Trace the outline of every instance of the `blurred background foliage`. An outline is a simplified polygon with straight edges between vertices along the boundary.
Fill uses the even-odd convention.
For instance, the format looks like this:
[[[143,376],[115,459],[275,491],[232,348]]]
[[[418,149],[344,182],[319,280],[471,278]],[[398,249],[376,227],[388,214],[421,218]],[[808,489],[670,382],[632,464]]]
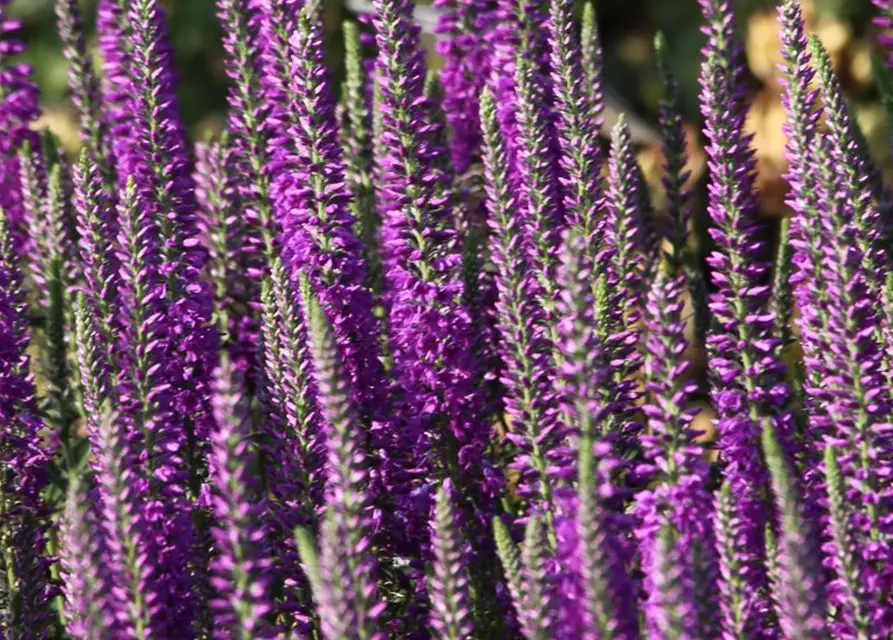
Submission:
[[[653,122],[659,87],[652,54],[653,35],[660,29],[666,34],[673,55],[672,64],[681,83],[686,115],[695,132],[699,123],[697,79],[703,38],[698,0],[596,0],[601,33],[605,44],[607,81],[646,122]],[[734,0],[746,42],[748,63],[752,75],[753,103],[750,125],[755,134],[755,144],[760,162],[760,181],[764,196],[764,210],[770,214],[782,214],[784,185],[779,178],[784,168],[782,125],[783,118],[776,75],[778,47],[774,0]],[[219,127],[225,107],[226,84],[214,0],[164,0],[181,81],[179,90],[184,117],[196,137]],[[804,0],[804,7],[811,27],[826,44],[853,100],[860,120],[879,156],[888,156],[883,114],[872,87],[870,58],[876,35],[870,21],[874,10],[869,0]],[[43,124],[53,130],[67,145],[77,145],[73,114],[67,96],[66,68],[55,31],[54,0],[13,0],[10,13],[24,20],[23,36],[29,47],[27,59],[35,67],[35,78],[41,87],[45,114]],[[324,0],[329,36],[329,57],[334,74],[340,75],[341,59],[340,22],[350,17],[341,0]],[[645,148],[641,159],[648,173],[659,166],[659,150]],[[92,30],[96,0],[85,0],[81,3]],[[696,174],[698,169],[697,136],[693,136]]]

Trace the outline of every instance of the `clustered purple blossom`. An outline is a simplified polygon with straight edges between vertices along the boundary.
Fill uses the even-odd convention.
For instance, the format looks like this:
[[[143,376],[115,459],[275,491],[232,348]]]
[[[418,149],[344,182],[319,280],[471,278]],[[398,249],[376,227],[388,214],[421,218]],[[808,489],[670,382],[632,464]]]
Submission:
[[[893,283],[890,273],[891,198],[818,39],[808,36],[797,0],[784,0],[779,9],[791,209],[774,274],[758,207],[742,52],[731,0],[699,0],[706,25],[700,96],[708,156],[709,290],[688,237],[692,202],[680,100],[660,35],[656,47],[664,90],[660,105],[666,211],[657,214],[623,117],[604,146],[601,44],[591,3],[577,26],[573,0],[439,0],[442,70],[429,72],[410,0],[375,0],[372,18],[346,26],[347,76],[339,105],[325,62],[322,2],[298,0],[217,0],[231,94],[224,132],[193,146],[180,118],[172,53],[159,0],[99,0],[97,20],[103,76],[95,73],[77,0],[56,0],[59,26],[84,148],[72,167],[50,138],[32,131],[38,97],[6,7],[0,0],[0,576],[0,637],[89,639],[292,638],[593,639],[889,638],[893,632]],[[705,391],[716,412],[716,457],[692,425]],[[886,47],[893,22],[891,3],[875,0]],[[707,347],[708,379],[694,373],[689,349]],[[781,351],[796,341],[803,359],[786,366]],[[893,97],[893,85],[878,68],[881,95]]]

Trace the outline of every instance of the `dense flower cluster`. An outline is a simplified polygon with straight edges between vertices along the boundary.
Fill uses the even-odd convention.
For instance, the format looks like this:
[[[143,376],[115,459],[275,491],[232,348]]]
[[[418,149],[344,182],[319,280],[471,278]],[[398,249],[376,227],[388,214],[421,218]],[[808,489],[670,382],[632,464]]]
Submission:
[[[193,146],[179,117],[171,50],[160,0],[100,0],[97,19],[103,73],[95,73],[77,0],[57,0],[57,14],[84,146],[75,163],[29,126],[38,117],[37,91],[17,56],[24,50],[0,0],[0,568],[0,637],[165,640],[220,638],[631,640],[786,638],[884,639],[893,636],[893,303],[891,198],[819,41],[807,34],[797,0],[783,0],[779,10],[791,208],[774,269],[758,207],[741,44],[730,0],[700,0],[706,34],[700,93],[708,160],[709,268],[705,278],[691,250],[686,138],[663,38],[655,40],[664,90],[660,105],[666,208],[656,211],[623,117],[603,146],[602,60],[594,8],[576,25],[573,0],[439,0],[442,70],[429,73],[411,0],[375,0],[371,18],[345,27],[346,77],[339,105],[326,65],[320,1],[217,0],[231,94],[224,133]],[[717,413],[715,449],[692,425],[706,397]],[[707,380],[694,376],[689,353],[706,349]],[[883,29],[893,28],[892,3],[876,0]],[[797,342],[804,357],[787,365],[782,350]],[[880,94],[893,97],[893,85],[879,64]]]

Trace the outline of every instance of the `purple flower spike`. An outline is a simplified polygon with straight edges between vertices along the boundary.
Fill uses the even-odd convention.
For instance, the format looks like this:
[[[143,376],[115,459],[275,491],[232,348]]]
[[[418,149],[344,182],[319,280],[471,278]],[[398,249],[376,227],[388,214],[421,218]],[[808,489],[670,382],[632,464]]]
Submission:
[[[684,475],[703,472],[699,462],[704,449],[695,443],[695,436],[690,427],[693,414],[689,406],[690,398],[698,384],[687,375],[691,364],[683,358],[687,345],[685,340],[684,293],[684,275],[672,276],[660,272],[651,288],[645,309],[644,320],[647,335],[643,368],[648,396],[643,408],[648,421],[648,431],[640,434],[640,440],[647,455],[663,478],[672,483]]]
[[[888,68],[893,69],[893,0],[872,0],[875,5],[879,10],[879,14],[875,17],[874,22],[882,31],[879,37],[880,43],[887,51],[887,64]]]
[[[831,585],[829,600],[840,608],[840,614],[832,623],[832,630],[842,637],[872,637],[871,608],[872,596],[868,582],[863,580],[862,560],[858,545],[858,530],[853,526],[852,509],[847,502],[845,480],[841,472],[838,450],[832,445],[827,445],[824,458],[828,505],[830,534],[822,549],[826,556],[825,565],[831,567],[838,575]]]
[[[214,487],[213,508],[216,524],[212,532],[216,556],[212,563],[212,585],[217,593],[212,605],[215,612],[214,631],[223,638],[278,638],[265,619],[271,608],[271,600],[268,592],[270,563],[262,518],[265,508],[255,479],[254,454],[250,447],[245,401],[231,365],[224,361],[217,370],[217,385],[214,403],[216,429],[212,434],[210,473]]]
[[[523,56],[519,55],[516,61],[515,81],[517,97],[518,160],[517,165],[521,193],[520,201],[529,262],[536,276],[540,302],[550,320],[554,322],[557,293],[556,273],[558,261],[559,238],[563,223],[561,196],[549,147],[551,127],[550,114],[547,110],[543,92],[544,81],[537,77],[534,64]]]
[[[382,139],[386,146],[381,183],[383,217],[382,240],[393,374],[403,399],[400,452],[413,452],[407,472],[417,476],[396,486],[397,511],[409,519],[406,528],[411,539],[424,544],[429,504],[433,492],[430,485],[452,474],[458,492],[472,496],[482,512],[476,526],[485,531],[493,502],[503,483],[484,456],[490,442],[490,427],[482,422],[483,397],[475,354],[476,338],[468,310],[462,303],[464,288],[460,272],[462,255],[452,217],[449,180],[435,168],[434,129],[426,111],[424,62],[411,12],[411,3],[405,0],[376,0],[377,41],[379,46],[378,73],[384,129]],[[474,545],[478,535],[468,537]],[[418,479],[419,471],[428,475]]]
[[[580,442],[578,502],[575,523],[576,550],[571,568],[578,576],[581,600],[567,599],[565,607],[582,607],[582,611],[565,612],[565,617],[582,616],[582,626],[577,630],[583,640],[594,640],[607,637],[628,640],[639,637],[637,614],[634,604],[633,586],[624,566],[623,549],[613,532],[611,518],[604,507],[604,496],[611,494],[606,482],[611,468],[603,459],[597,463],[592,439],[583,435]]]
[[[581,44],[582,69],[589,92],[595,125],[598,130],[602,130],[604,119],[605,97],[603,91],[604,61],[600,34],[599,34],[594,0],[587,0],[584,5],[580,38]]]
[[[3,552],[8,554],[9,590],[7,596],[19,604],[10,611],[9,623],[12,628],[32,630],[39,638],[50,621],[53,589],[50,585],[50,562],[44,554],[47,542],[45,518],[48,514],[41,494],[48,485],[52,451],[47,448],[42,435],[44,424],[38,414],[33,378],[29,370],[27,305],[22,287],[23,277],[17,265],[17,259],[5,213],[0,209],[0,422],[5,425],[0,443],[0,464],[6,470],[8,479],[0,492],[5,508],[0,530],[4,541]]]
[[[112,584],[108,569],[108,553],[97,522],[98,516],[93,499],[95,495],[88,481],[74,478],[70,484],[60,534],[61,564],[65,602],[66,631],[73,638],[80,640],[113,640],[118,629],[115,613],[115,606],[111,594]]]
[[[165,314],[165,279],[162,274],[158,230],[150,207],[136,194],[135,183],[131,180],[119,203],[118,212],[121,225],[121,265],[122,285],[121,306],[125,311],[122,343],[128,347],[123,359],[127,368],[126,381],[121,387],[122,413],[126,414],[134,441],[129,445],[137,448],[130,455],[141,454],[139,468],[148,481],[146,501],[150,507],[145,514],[159,539],[155,541],[163,555],[158,561],[170,572],[162,575],[169,597],[175,597],[174,584],[185,590],[190,580],[186,572],[186,557],[190,544],[189,504],[185,498],[188,474],[183,454],[187,451],[187,434],[175,409],[175,395],[167,376],[171,362],[166,358],[172,322]],[[173,613],[168,620],[184,633],[190,616]],[[188,606],[191,600],[185,594],[168,604],[171,608]]]
[[[137,190],[159,230],[161,269],[167,281],[165,289],[171,335],[176,337],[176,348],[170,355],[179,365],[168,370],[169,382],[177,388],[177,404],[187,423],[186,428],[194,428],[197,441],[204,441],[211,423],[206,411],[210,387],[210,377],[216,359],[217,334],[210,322],[212,302],[208,285],[199,279],[207,254],[197,237],[198,229],[190,155],[184,127],[179,117],[171,50],[164,27],[164,16],[156,0],[139,0],[131,5],[127,18],[134,56],[128,79],[134,92],[131,105],[136,118],[135,128],[139,133],[135,142],[132,172]]]
[[[762,564],[763,536],[768,513],[762,494],[769,478],[758,451],[762,417],[772,417],[779,438],[787,447],[793,432],[793,417],[788,408],[790,393],[784,381],[786,372],[779,355],[780,341],[774,336],[774,318],[769,309],[770,288],[766,282],[768,266],[761,256],[755,185],[755,159],[743,127],[747,110],[743,84],[742,47],[736,36],[734,15],[728,0],[701,0],[708,38],[701,78],[702,111],[706,120],[708,167],[710,172],[709,213],[715,226],[709,231],[717,247],[708,258],[716,291],[711,297],[710,307],[715,317],[715,328],[708,341],[713,380],[713,395],[719,416],[717,431],[727,479],[736,498],[739,533],[733,540],[745,542],[736,552],[746,584],[744,597],[755,598],[754,605],[743,610],[744,619],[726,622],[732,626],[744,625],[743,629],[759,638],[766,628],[766,601],[758,594],[766,588],[766,574]]]
[[[647,221],[648,213],[644,204],[647,197],[634,152],[630,130],[625,117],[621,115],[612,133],[607,196],[609,212],[605,241],[618,291],[623,292],[618,298],[620,309],[619,313],[625,322],[634,323],[640,316],[641,312],[644,276],[650,271],[649,262],[655,258],[648,238]]]
[[[515,200],[509,181],[508,159],[494,104],[486,89],[481,98],[481,118],[483,125],[483,154],[487,180],[489,219],[491,227],[491,258],[497,268],[496,283],[498,294],[496,308],[499,328],[502,334],[500,354],[504,367],[501,380],[507,391],[505,403],[514,431],[508,437],[522,453],[514,462],[521,474],[515,494],[529,499],[537,496],[542,502],[542,510],[550,524],[554,509],[550,465],[557,464],[550,459],[559,440],[560,430],[557,421],[557,398],[551,389],[555,375],[551,362],[551,345],[544,315],[535,298],[535,284],[528,268],[524,246],[524,238],[516,214]]]
[[[780,524],[780,534],[777,544],[777,558],[778,566],[776,592],[779,620],[785,636],[791,640],[802,638],[830,638],[825,621],[827,617],[824,583],[813,525],[803,516],[799,495],[791,474],[790,466],[768,421],[763,427],[762,442],[767,465],[770,471],[775,504]]]
[[[6,6],[11,0],[0,0],[0,131],[4,132],[0,145],[0,207],[5,213],[10,229],[17,235],[23,218],[19,163],[17,152],[25,141],[37,145],[37,135],[28,127],[39,116],[38,89],[31,79],[31,67],[16,61],[16,57],[25,51],[25,45],[15,38],[21,23],[8,17]],[[17,251],[23,238],[16,236],[15,243]]]
[[[230,90],[228,128],[232,135],[234,151],[242,177],[238,182],[241,201],[248,208],[243,214],[246,234],[241,239],[246,245],[241,249],[247,253],[255,252],[252,276],[256,279],[264,272],[257,267],[273,256],[275,230],[270,189],[271,178],[267,170],[270,159],[267,147],[271,133],[269,117],[270,103],[264,100],[262,89],[263,18],[262,3],[257,0],[217,0],[218,17],[224,29],[224,47],[227,54],[226,72],[233,86]]]
[[[371,550],[372,532],[366,488],[368,484],[367,455],[364,449],[364,439],[350,390],[350,380],[340,355],[333,330],[316,295],[305,291],[303,302],[304,315],[308,320],[310,344],[315,379],[319,390],[319,403],[327,435],[328,460],[327,513],[323,527],[321,573],[324,593],[315,593],[320,606],[319,612],[325,636],[331,640],[348,637],[376,640],[384,638],[379,619],[387,604],[378,597],[376,583],[376,562]]]
[[[805,453],[811,463],[804,465],[803,488],[808,509],[816,507],[822,498],[822,478],[818,470],[824,447],[824,436],[831,432],[833,425],[827,410],[828,388],[826,382],[832,374],[826,355],[829,351],[830,297],[830,283],[823,267],[829,238],[821,223],[825,208],[820,187],[820,160],[824,155],[825,142],[819,136],[818,90],[813,88],[814,73],[802,14],[796,1],[788,0],[779,9],[779,30],[782,47],[782,98],[788,117],[785,129],[788,140],[787,153],[789,168],[786,178],[792,186],[787,202],[796,213],[782,229],[782,234],[789,230],[792,268],[788,284],[778,283],[781,273],[776,273],[776,300],[784,287],[791,287],[799,317],[796,322],[799,329],[799,342],[803,350],[803,392],[808,411],[808,429],[805,440]]]
[[[829,312],[827,335],[828,350],[822,355],[830,374],[823,379],[825,410],[833,421],[827,443],[838,449],[841,473],[846,480],[846,501],[853,510],[857,524],[857,551],[863,562],[860,580],[883,591],[893,578],[891,544],[893,491],[888,480],[893,472],[893,433],[890,428],[891,398],[881,348],[884,336],[871,281],[881,275],[874,270],[863,226],[873,207],[865,195],[851,180],[862,180],[849,169],[840,176],[840,160],[853,161],[848,155],[853,147],[852,129],[845,125],[845,103],[831,68],[829,56],[814,38],[811,43],[829,124],[828,135],[819,158],[819,185],[823,202],[821,223],[827,240],[823,247],[822,273],[828,284]],[[875,630],[882,635],[890,630],[892,608],[888,598],[869,604]]]
[[[491,57],[488,40],[495,14],[492,4],[489,0],[435,0],[434,5],[444,9],[436,29],[439,35],[438,50],[444,60],[444,65],[439,74],[444,91],[443,107],[452,136],[451,145],[452,165],[456,174],[461,176],[479,160],[481,148],[480,111],[479,103],[481,92],[490,74],[490,63]]]
[[[454,640],[466,640],[474,637],[474,629],[472,624],[465,544],[460,531],[455,526],[455,514],[449,481],[445,483],[437,493],[431,524],[432,547],[434,560],[433,573],[428,586],[431,605],[431,626],[438,637]]]
[[[148,518],[145,501],[148,485],[137,464],[136,441],[130,433],[129,421],[126,417],[108,413],[101,420],[96,442],[97,476],[102,507],[101,520],[109,550],[108,564],[114,580],[115,616],[120,623],[122,636],[144,640],[156,637],[164,637],[163,609],[164,597],[159,591],[159,572],[155,534],[156,525]]]
[[[599,109],[592,96],[599,92],[598,86],[588,86],[588,72],[599,74],[599,68],[583,70],[583,47],[575,30],[574,21],[574,2],[570,0],[551,0],[550,36],[552,79],[555,88],[556,108],[559,115],[557,126],[561,152],[562,183],[568,224],[579,227],[594,253],[601,238],[597,234],[599,223],[599,212],[603,202],[600,173],[602,160],[599,144]]]
[[[378,338],[380,330],[373,313],[373,298],[365,286],[368,278],[362,246],[352,230],[356,222],[349,209],[350,195],[346,188],[345,169],[338,140],[333,100],[329,89],[322,39],[322,24],[302,10],[289,51],[291,74],[286,85],[290,101],[290,112],[283,133],[291,142],[288,158],[280,159],[282,167],[276,186],[277,195],[276,210],[283,229],[282,237],[284,260],[293,280],[300,271],[308,276],[332,322],[339,348],[343,355],[358,408],[365,423],[382,420],[387,407],[384,373],[379,360]],[[377,448],[380,444],[373,439],[372,446]]]
[[[100,167],[92,157],[89,151],[84,149],[74,170],[74,205],[79,237],[79,258],[91,304],[97,313],[97,324],[109,354],[109,363],[114,362],[122,320],[121,310],[118,306],[120,285],[120,261],[115,249],[119,232],[118,222],[104,192]]]
[[[652,490],[644,490],[637,495],[635,513],[638,521],[635,533],[638,541],[641,565],[645,573],[644,586],[646,597],[644,612],[650,638],[672,638],[676,632],[687,638],[714,638],[720,636],[719,604],[716,589],[719,567],[713,530],[711,497],[704,485],[704,478],[696,475],[684,475],[671,484],[665,483]],[[662,546],[668,528],[672,531],[673,544],[670,557]]]
[[[56,0],[56,10],[58,21],[58,31],[64,46],[63,53],[69,65],[69,83],[72,93],[72,100],[80,116],[80,131],[81,139],[91,155],[98,164],[104,187],[111,194],[113,176],[108,161],[108,126],[102,108],[100,83],[93,68],[93,58],[88,50],[85,30],[78,0]]]

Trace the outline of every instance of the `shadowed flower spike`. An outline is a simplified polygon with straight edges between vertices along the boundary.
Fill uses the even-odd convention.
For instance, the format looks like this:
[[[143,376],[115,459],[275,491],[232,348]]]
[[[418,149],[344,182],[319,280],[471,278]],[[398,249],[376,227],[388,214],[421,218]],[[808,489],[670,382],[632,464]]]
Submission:
[[[368,482],[368,466],[363,434],[352,399],[349,381],[331,326],[315,293],[304,291],[303,308],[307,322],[314,377],[318,388],[318,400],[327,434],[328,458],[326,500],[327,508],[322,539],[321,574],[326,597],[315,594],[321,606],[320,614],[325,635],[332,640],[348,637],[376,640],[384,637],[379,618],[387,604],[378,598],[376,583],[376,561],[372,552],[371,523],[369,519],[369,502],[365,493]]]
[[[368,287],[379,294],[382,286],[381,260],[378,232],[381,222],[377,208],[373,178],[375,169],[373,119],[373,88],[372,69],[374,62],[363,58],[361,35],[357,23],[352,21],[345,21],[343,28],[345,44],[345,79],[342,90],[342,106],[341,143],[345,160],[345,170],[352,198],[350,206],[358,228],[357,234],[362,242],[368,273]]]
[[[670,68],[670,54],[665,37],[659,32],[655,38],[655,52],[663,86],[663,90],[659,106],[659,115],[661,134],[663,144],[665,176],[663,182],[666,193],[668,226],[667,233],[671,251],[667,258],[669,273],[677,275],[683,270],[688,252],[689,225],[691,214],[691,195],[686,185],[690,178],[690,172],[686,169],[688,158],[686,137],[681,109],[678,83]]]
[[[547,568],[549,559],[548,548],[551,544],[547,541],[545,527],[541,518],[535,514],[528,519],[520,558],[523,590],[519,613],[523,631],[528,640],[546,640],[551,637],[551,632],[554,619],[554,595]]]
[[[790,218],[784,218],[781,222],[779,229],[779,244],[777,252],[773,277],[772,311],[776,318],[777,333],[783,347],[788,347],[795,339],[794,315],[795,311],[792,277],[795,266],[793,261],[794,251],[791,241]]]
[[[117,629],[114,605],[111,592],[112,584],[107,560],[108,552],[97,523],[96,505],[93,500],[93,492],[88,479],[71,479],[68,491],[60,534],[60,562],[64,586],[66,630],[70,637],[79,640],[114,640]]]
[[[649,637],[659,640],[693,640],[698,637],[690,627],[694,617],[694,613],[690,594],[686,592],[690,585],[686,584],[686,559],[680,554],[676,544],[677,534],[669,523],[658,533],[650,573],[655,592],[660,596],[649,612],[655,620],[654,625],[655,630]]]
[[[198,226],[208,254],[207,272],[212,283],[216,322],[223,345],[237,370],[244,372],[247,379],[253,379],[258,357],[259,322],[258,317],[260,285],[257,281],[263,271],[256,268],[256,263],[263,258],[261,251],[249,236],[249,217],[241,207],[240,188],[247,188],[242,182],[245,172],[239,151],[235,146],[232,135],[224,131],[217,140],[197,144],[195,149],[196,157],[195,181],[198,206]]]
[[[507,585],[514,607],[522,626],[522,631],[528,638],[531,634],[525,624],[525,620],[522,613],[523,609],[524,588],[520,552],[507,525],[499,516],[495,516],[493,520],[494,539],[496,544],[496,551],[499,557]]]
[[[22,286],[23,276],[17,265],[17,258],[6,216],[0,208],[0,424],[4,425],[0,445],[0,464],[6,471],[7,479],[0,490],[0,501],[4,506],[4,516],[0,525],[0,539],[4,540],[3,569],[7,576],[4,598],[8,598],[2,621],[8,628],[33,630],[38,636],[46,630],[52,615],[51,602],[55,595],[50,583],[50,560],[44,553],[47,544],[45,519],[48,514],[42,495],[49,481],[51,454],[43,439],[42,432],[44,425],[37,411],[33,378],[29,370],[29,339],[26,300]]]
[[[593,102],[593,95],[599,91],[599,87],[589,85],[587,73],[582,66],[582,47],[574,25],[574,0],[551,0],[550,38],[552,78],[555,94],[555,108],[558,113],[557,128],[561,151],[560,160],[564,201],[568,225],[578,227],[586,240],[594,259],[602,240],[603,226],[599,216],[603,203],[600,174],[602,161],[599,143],[599,107]],[[600,73],[600,69],[593,69],[593,73]]]
[[[780,534],[776,545],[778,569],[776,592],[779,620],[785,636],[791,640],[802,638],[830,638],[824,622],[827,616],[823,575],[814,532],[811,523],[804,517],[798,492],[791,474],[790,465],[781,449],[770,424],[766,422],[763,426],[762,443],[767,465],[770,471],[775,504],[780,525]]]
[[[27,234],[27,238],[23,247],[27,261],[27,273],[34,282],[39,293],[39,301],[42,307],[46,305],[45,293],[47,289],[48,269],[51,251],[49,236],[48,220],[45,214],[48,195],[48,169],[45,149],[38,143],[26,140],[19,151],[18,157],[20,173],[22,225]]]
[[[111,196],[113,187],[113,175],[108,162],[108,129],[105,115],[102,111],[100,84],[93,67],[93,58],[87,47],[87,40],[79,0],[56,0],[57,28],[63,44],[63,53],[69,65],[68,74],[73,103],[79,113],[81,140],[97,165],[96,169],[100,175],[104,190]]]
[[[701,0],[708,38],[701,75],[701,107],[706,123],[708,166],[711,178],[707,209],[714,225],[709,231],[716,247],[708,258],[716,291],[711,296],[710,307],[716,321],[708,342],[713,395],[718,414],[719,447],[728,481],[737,501],[735,520],[740,528],[734,539],[745,544],[735,551],[747,584],[744,596],[755,600],[743,610],[744,620],[728,621],[734,626],[741,625],[748,633],[763,633],[768,605],[760,594],[766,589],[766,576],[761,557],[764,549],[763,537],[769,511],[762,496],[768,477],[758,451],[762,417],[772,417],[778,438],[788,447],[795,422],[788,406],[791,393],[784,381],[787,372],[779,356],[780,342],[774,335],[775,321],[768,307],[771,289],[767,281],[768,266],[761,255],[755,185],[755,159],[744,126],[747,107],[743,94],[742,44],[737,40],[735,20],[729,0]]]
[[[811,35],[809,44],[815,65],[823,103],[823,111],[827,125],[827,152],[830,159],[838,168],[837,187],[848,201],[847,214],[859,233],[853,238],[867,268],[865,275],[869,293],[879,302],[886,274],[890,267],[890,260],[883,244],[889,240],[888,220],[884,219],[878,200],[880,196],[872,183],[873,175],[877,170],[867,152],[864,137],[834,72],[830,57],[816,36]]]
[[[434,560],[432,573],[428,586],[431,609],[430,623],[437,637],[447,640],[465,640],[475,637],[471,614],[465,543],[461,535],[461,530],[455,527],[455,513],[451,495],[452,489],[448,480],[439,490],[436,496],[431,524],[432,547]]]
[[[597,130],[601,130],[604,122],[605,97],[602,90],[603,85],[604,65],[601,39],[598,28],[595,6],[595,0],[587,0],[584,5],[582,18],[581,39],[581,52],[583,71],[592,102],[594,124]]]
[[[319,427],[319,416],[316,399],[316,386],[312,378],[306,323],[300,312],[300,300],[280,261],[276,259],[271,266],[269,297],[264,298],[264,341],[269,350],[265,359],[268,370],[267,381],[289,430],[280,438],[297,446],[296,454],[302,480],[303,500],[308,508],[307,517],[313,517],[314,510],[319,510],[323,503],[325,435]]]
[[[208,253],[207,271],[214,287],[215,312],[219,329],[230,350],[238,350],[236,344],[240,326],[237,306],[242,303],[248,303],[237,274],[241,260],[240,233],[241,221],[236,212],[239,205],[236,156],[230,136],[225,132],[217,139],[195,144],[196,162],[195,179],[198,208],[198,225]],[[254,354],[246,354],[250,359]]]
[[[106,401],[111,399],[112,389],[110,382],[111,372],[106,359],[108,351],[102,347],[99,333],[95,328],[95,322],[91,307],[84,293],[80,292],[75,303],[75,325],[74,330],[81,391],[81,400],[86,426],[87,435],[92,447],[96,448],[101,415],[101,408]]]
[[[562,263],[559,275],[561,294],[558,307],[560,319],[557,328],[560,340],[556,346],[558,389],[560,396],[562,419],[577,437],[593,439],[607,435],[612,426],[610,399],[612,388],[604,344],[599,333],[598,319],[594,315],[597,303],[593,293],[593,265],[589,258],[588,243],[575,227],[565,234],[561,255]],[[608,402],[601,402],[608,396]],[[603,284],[603,279],[596,286]]]
[[[643,291],[643,280],[650,263],[654,258],[646,227],[647,212],[644,203],[648,197],[636,159],[628,123],[622,113],[612,133],[607,195],[609,217],[604,241],[618,292],[619,313],[626,322],[633,323],[640,317]]]
[[[264,411],[258,427],[262,478],[267,492],[269,536],[274,550],[272,593],[282,593],[289,611],[295,610],[295,619],[303,633],[311,630],[313,617],[306,583],[300,576],[299,561],[292,534],[296,526],[316,528],[318,514],[323,508],[325,449],[324,435],[318,427],[318,415],[303,322],[299,301],[293,294],[280,260],[273,261],[270,277],[262,284],[261,298],[262,302],[258,396]]]
[[[214,626],[215,634],[222,638],[278,638],[265,619],[271,608],[271,600],[268,592],[270,563],[262,517],[265,507],[254,475],[254,454],[249,441],[247,408],[241,381],[229,363],[224,360],[218,368],[214,400],[215,430],[212,434],[210,473],[214,489],[212,501],[216,524],[212,532],[216,556],[212,562],[212,584],[216,593],[212,604],[215,614]]]
[[[597,275],[591,259],[588,242],[573,226],[565,235],[561,255],[561,267],[558,273],[560,292],[557,332],[560,336],[555,354],[561,409],[561,419],[568,430],[598,441],[604,438],[606,447],[616,453],[630,451],[637,448],[636,434],[639,430],[637,401],[640,394],[632,376],[641,363],[636,335],[625,328],[617,297],[621,289],[608,290],[611,282],[604,274]]]
[[[534,298],[535,284],[527,266],[523,236],[516,212],[515,200],[509,181],[509,170],[503,137],[496,116],[496,110],[489,92],[486,88],[481,98],[481,118],[483,125],[483,156],[487,181],[489,222],[491,229],[491,259],[496,267],[496,283],[498,294],[496,305],[497,325],[501,333],[500,354],[504,367],[501,380],[507,391],[505,398],[506,412],[511,416],[513,432],[507,436],[519,449],[522,454],[514,461],[521,473],[515,495],[529,499],[536,495],[542,502],[542,510],[550,527],[554,512],[553,495],[549,473],[551,448],[555,446],[559,430],[557,422],[557,399],[552,389],[554,371],[550,363],[551,345],[542,311]]]
[[[89,301],[96,314],[96,327],[108,352],[108,365],[117,367],[115,360],[119,337],[122,327],[123,312],[118,306],[121,281],[119,257],[117,253],[118,221],[103,191],[102,177],[88,150],[84,149],[74,169],[73,182],[73,201],[79,237],[79,260],[86,284],[86,289]]]
[[[665,193],[667,227],[664,232],[671,250],[663,256],[669,273],[677,275],[684,271],[693,308],[694,322],[694,332],[693,345],[700,348],[705,345],[710,313],[707,305],[705,280],[698,253],[689,243],[689,230],[692,206],[690,190],[686,186],[692,175],[687,168],[689,160],[687,149],[687,140],[681,108],[678,83],[670,68],[670,53],[663,34],[658,33],[655,39],[655,50],[658,67],[662,79],[663,91],[659,106],[659,123],[663,145],[665,175],[663,182]]]

